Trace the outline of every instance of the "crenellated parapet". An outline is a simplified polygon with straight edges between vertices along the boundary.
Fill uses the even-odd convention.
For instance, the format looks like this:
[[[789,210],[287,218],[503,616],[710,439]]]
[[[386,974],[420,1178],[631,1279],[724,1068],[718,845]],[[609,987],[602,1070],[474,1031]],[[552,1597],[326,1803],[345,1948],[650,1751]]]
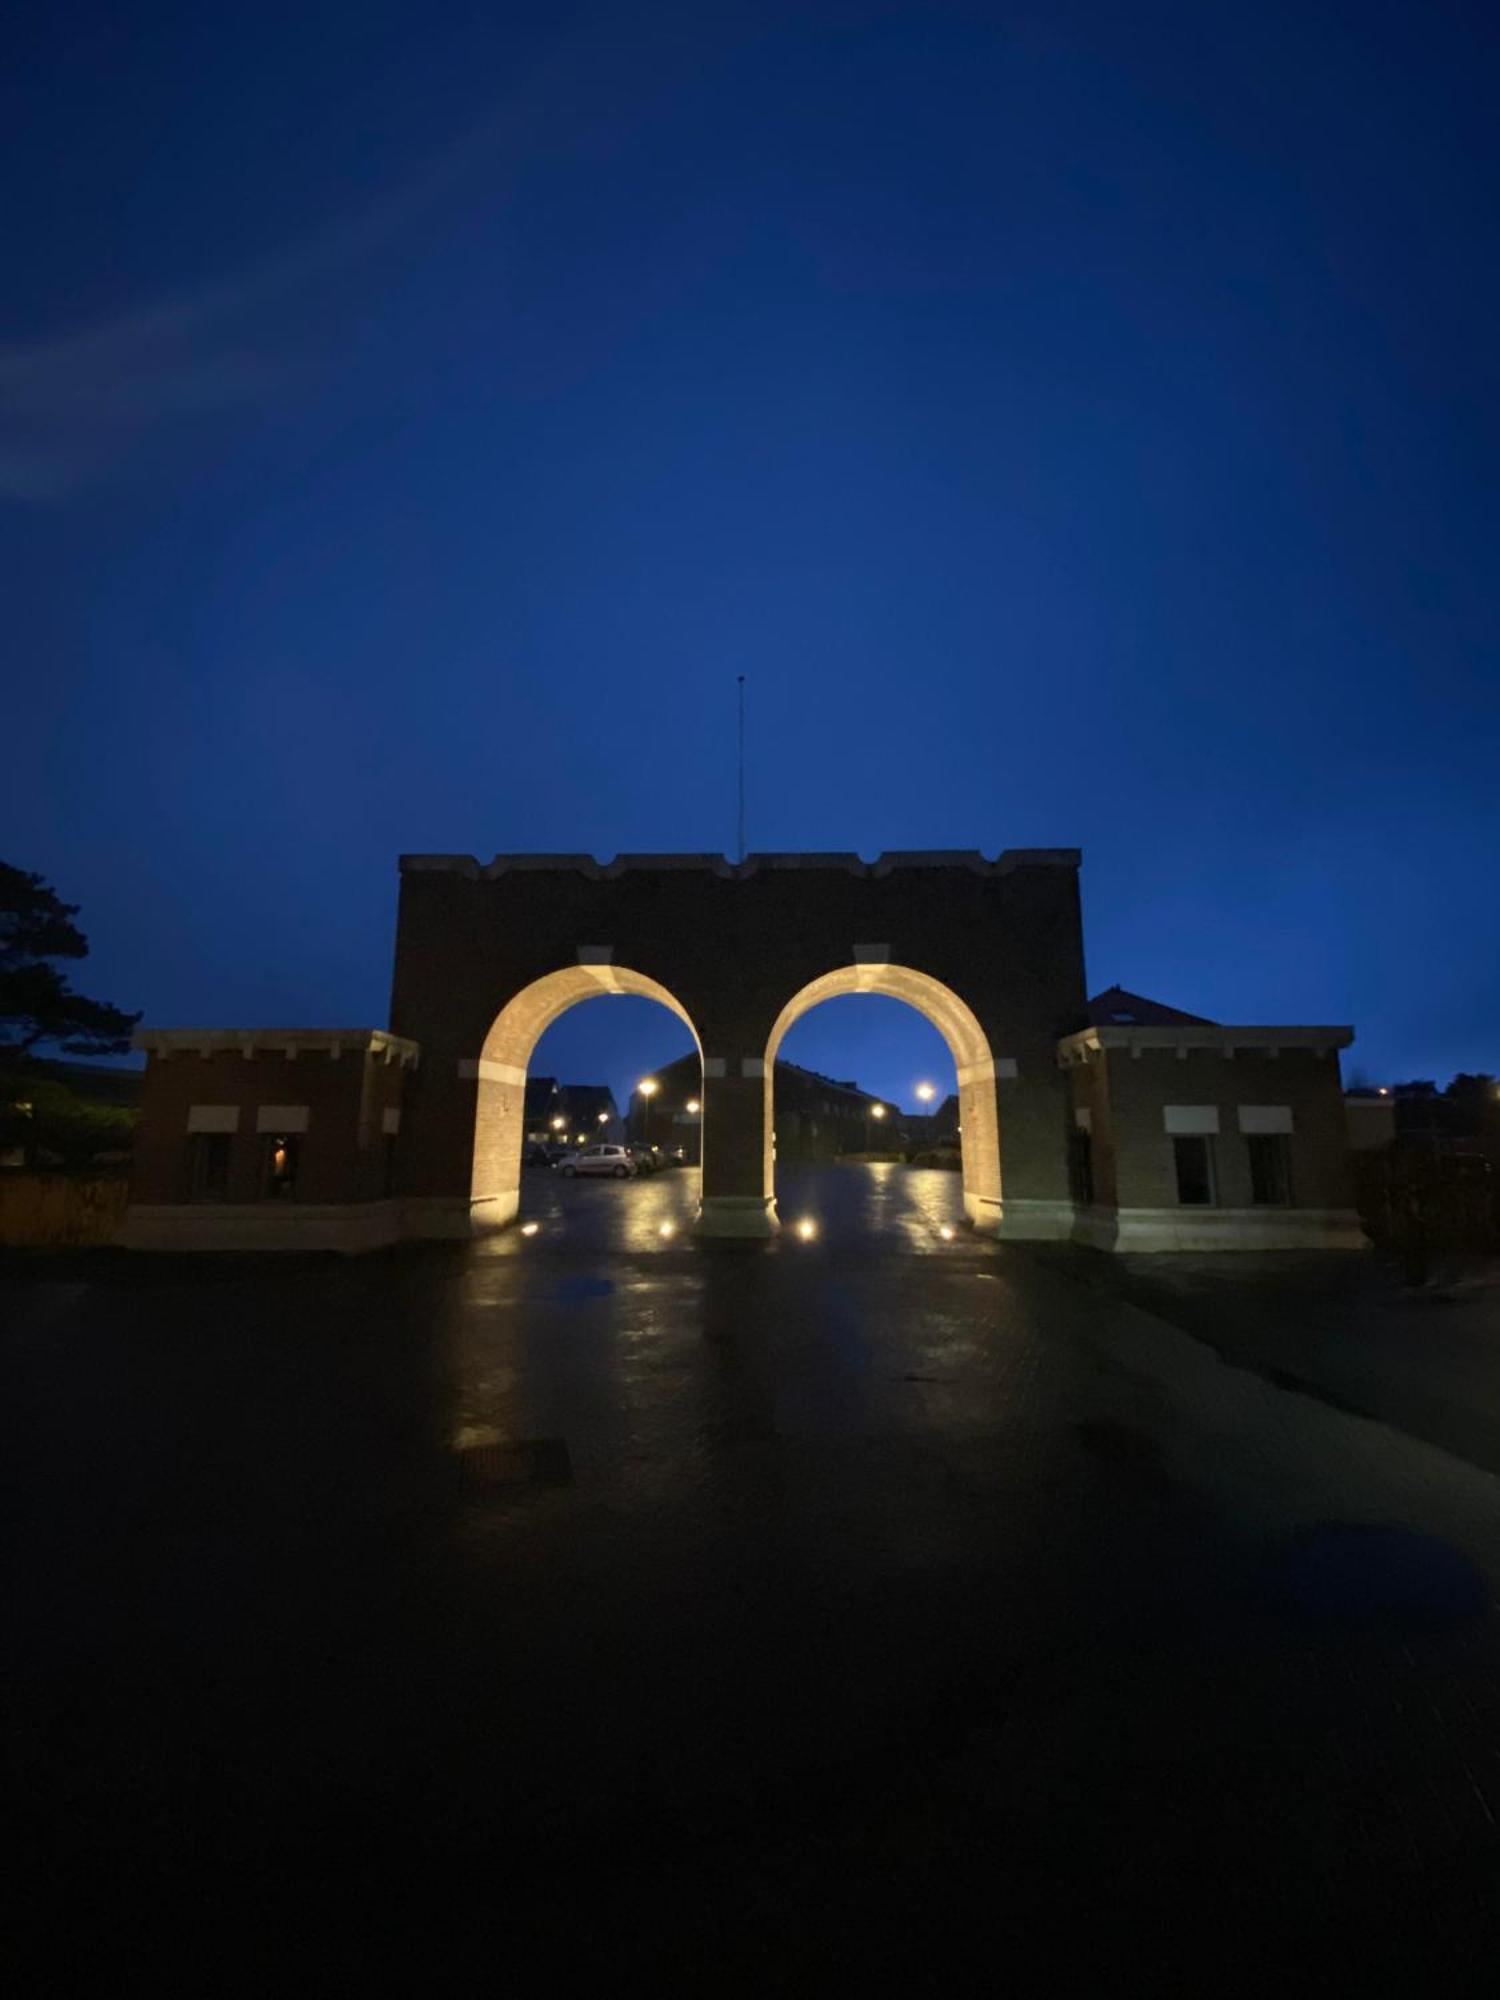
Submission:
[[[453,873],[475,880],[491,880],[514,873],[573,873],[594,881],[609,881],[634,872],[696,872],[728,880],[745,880],[776,871],[835,872],[866,879],[881,879],[904,870],[945,870],[1000,878],[1024,867],[1079,868],[1082,852],[1075,848],[1012,848],[988,859],[978,850],[888,850],[869,862],[853,852],[802,852],[752,853],[739,863],[716,853],[626,853],[604,862],[589,854],[498,854],[486,863],[464,854],[407,854],[399,858],[402,874]]]

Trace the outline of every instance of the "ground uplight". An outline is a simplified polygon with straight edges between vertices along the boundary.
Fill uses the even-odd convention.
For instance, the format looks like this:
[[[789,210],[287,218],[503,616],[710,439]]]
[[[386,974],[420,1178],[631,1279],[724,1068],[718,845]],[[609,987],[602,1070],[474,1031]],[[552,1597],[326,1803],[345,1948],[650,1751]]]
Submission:
[[[664,1239],[672,1237],[676,1232],[676,1223],[669,1219],[663,1221],[659,1226],[659,1235]]]
[[[521,1235],[529,1237],[536,1235],[540,1227],[539,1223],[533,1220],[521,1225]]]
[[[810,1241],[816,1238],[818,1231],[817,1223],[811,1217],[804,1217],[797,1222],[795,1229],[797,1236],[804,1241]]]
[[[955,1240],[956,1232],[952,1224],[945,1223],[940,1225],[938,1233],[941,1239],[945,1241]]]

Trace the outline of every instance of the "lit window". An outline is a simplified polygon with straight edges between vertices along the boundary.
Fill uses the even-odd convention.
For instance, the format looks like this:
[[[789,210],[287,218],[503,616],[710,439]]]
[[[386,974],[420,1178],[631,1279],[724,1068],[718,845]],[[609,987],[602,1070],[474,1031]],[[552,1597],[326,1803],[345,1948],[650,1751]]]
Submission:
[[[1290,1201],[1289,1145],[1285,1134],[1260,1134],[1247,1136],[1251,1180],[1252,1202],[1258,1205],[1286,1206]]]
[[[1173,1139],[1178,1202],[1182,1205],[1215,1205],[1212,1144],[1208,1137],[1195,1135],[1178,1135]]]
[[[288,1200],[295,1197],[301,1140],[298,1134],[273,1135],[264,1138],[264,1167],[262,1187],[262,1198]]]

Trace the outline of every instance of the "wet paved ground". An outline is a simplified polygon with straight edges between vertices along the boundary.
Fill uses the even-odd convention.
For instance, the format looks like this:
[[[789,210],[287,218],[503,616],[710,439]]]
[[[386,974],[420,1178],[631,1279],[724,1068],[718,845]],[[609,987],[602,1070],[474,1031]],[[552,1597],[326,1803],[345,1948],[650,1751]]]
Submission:
[[[98,1282],[0,1282],[7,1811],[17,1834],[5,1933],[28,1990],[350,1990],[374,1979],[554,1990],[586,1970],[617,1988],[646,1973],[670,1987],[1028,1983],[1162,1987],[1494,1990],[1500,1809],[1500,1486],[1464,1460],[1226,1365],[1190,1337],[1028,1255],[941,1233],[959,1201],[953,1176],[843,1167],[786,1179],[781,1210],[820,1226],[765,1248],[691,1246],[689,1175],[627,1185],[527,1183],[532,1235],[334,1265],[105,1268]]]

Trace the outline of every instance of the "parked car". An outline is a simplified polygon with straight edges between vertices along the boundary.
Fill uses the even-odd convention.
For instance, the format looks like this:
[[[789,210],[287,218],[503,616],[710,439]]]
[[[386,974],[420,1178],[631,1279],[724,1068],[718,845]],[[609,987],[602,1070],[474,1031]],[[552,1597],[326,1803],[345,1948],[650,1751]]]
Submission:
[[[657,1148],[637,1144],[629,1149],[638,1173],[643,1174],[653,1174],[659,1171],[663,1163]]]
[[[619,1178],[633,1177],[637,1170],[635,1161],[627,1148],[621,1145],[600,1144],[566,1154],[557,1162],[556,1171],[563,1176],[601,1175]]]

